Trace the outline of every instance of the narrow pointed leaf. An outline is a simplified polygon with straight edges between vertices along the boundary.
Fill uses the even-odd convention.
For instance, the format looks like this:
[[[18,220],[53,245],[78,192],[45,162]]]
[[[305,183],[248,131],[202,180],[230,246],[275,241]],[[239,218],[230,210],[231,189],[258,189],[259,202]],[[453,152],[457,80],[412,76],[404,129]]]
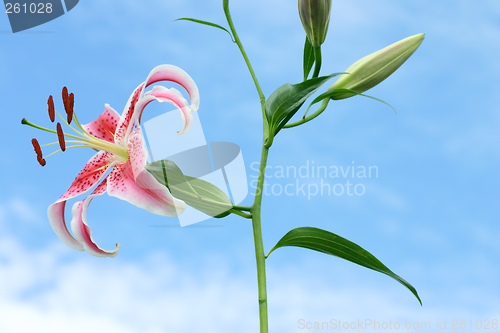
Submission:
[[[334,74],[311,79],[298,84],[292,85],[287,83],[275,90],[269,97],[265,104],[266,113],[270,127],[274,135],[281,129],[300,108],[307,99],[323,85],[326,81],[335,76],[343,74],[344,73],[334,73]]]
[[[318,228],[308,227],[301,227],[289,231],[269,252],[267,256],[275,250],[281,247],[289,246],[302,247],[338,257],[362,266],[382,273],[394,279],[409,289],[418,300],[422,304],[417,292],[413,286],[399,276],[394,273],[375,257],[370,253],[358,245],[342,237],[330,232]]]
[[[331,89],[320,95],[313,100],[309,106],[309,108],[314,104],[315,104],[326,98],[330,98],[334,100],[338,100],[337,96],[341,96],[346,94],[346,93],[350,94],[354,94],[369,98],[370,98],[377,101],[387,105],[394,110],[395,113],[397,113],[394,107],[388,103],[382,100],[365,94],[359,93],[349,89],[343,88],[338,88],[334,89]]]
[[[155,178],[160,183],[168,187],[172,195],[176,198],[182,200],[188,205],[212,217],[220,217],[227,216],[226,212],[233,207],[231,200],[224,192],[214,185],[203,180],[192,177],[186,176],[182,172],[174,162],[169,160],[161,160],[147,164],[146,168]]]
[[[269,121],[271,121],[273,116],[274,112],[276,112],[281,105],[287,101],[295,93],[294,86],[289,83],[286,83],[275,90],[269,97],[266,101],[265,106],[266,114]]]
[[[235,41],[230,31],[229,31],[225,28],[217,24],[206,21],[196,19],[188,18],[180,18],[173,21],[180,21],[182,20],[189,21],[205,25],[213,27],[226,31],[230,36],[232,41],[235,42]]]
[[[312,46],[307,37],[306,36],[304,48],[303,63],[304,77],[304,81],[306,81],[311,70],[314,64],[315,60],[314,54],[314,50]]]

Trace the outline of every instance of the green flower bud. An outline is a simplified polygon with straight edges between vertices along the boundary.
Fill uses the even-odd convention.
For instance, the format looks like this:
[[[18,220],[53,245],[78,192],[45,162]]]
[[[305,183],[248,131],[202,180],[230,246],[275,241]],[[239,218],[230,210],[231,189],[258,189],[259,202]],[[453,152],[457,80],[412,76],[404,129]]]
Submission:
[[[424,38],[424,34],[418,34],[406,38],[386,47],[363,58],[357,61],[348,68],[345,72],[350,74],[343,74],[328,90],[341,88],[348,89],[361,93],[377,85],[388,77],[402,65],[415,51],[420,45]],[[343,99],[356,95],[351,93],[340,93],[331,98],[336,100]]]
[[[298,0],[299,15],[308,39],[313,47],[319,47],[325,40],[329,24],[332,0]]]

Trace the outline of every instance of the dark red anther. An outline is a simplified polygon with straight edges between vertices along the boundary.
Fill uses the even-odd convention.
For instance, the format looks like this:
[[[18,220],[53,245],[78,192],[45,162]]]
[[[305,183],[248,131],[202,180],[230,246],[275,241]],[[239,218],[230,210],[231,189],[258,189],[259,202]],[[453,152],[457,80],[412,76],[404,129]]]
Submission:
[[[35,151],[37,155],[37,156],[42,157],[42,152],[39,144],[37,140],[38,139],[33,138],[32,141],[31,141]]]
[[[49,116],[51,121],[54,122],[55,118],[55,111],[53,99],[52,95],[50,95],[47,102],[48,104],[48,110]]]
[[[37,159],[41,166],[45,166],[46,164],[46,160],[42,158],[43,157],[39,155],[38,157],[37,155]]]
[[[72,120],[73,116],[74,100],[74,95],[75,94],[71,93],[68,98],[68,106],[66,110],[67,114],[67,120],[68,124],[70,124]]]
[[[66,108],[68,97],[68,91],[67,87],[63,87],[62,94],[63,103],[65,107]]]
[[[60,146],[62,151],[65,151],[66,147],[65,145],[64,134],[62,130],[61,124],[59,123],[57,123],[57,133]]]

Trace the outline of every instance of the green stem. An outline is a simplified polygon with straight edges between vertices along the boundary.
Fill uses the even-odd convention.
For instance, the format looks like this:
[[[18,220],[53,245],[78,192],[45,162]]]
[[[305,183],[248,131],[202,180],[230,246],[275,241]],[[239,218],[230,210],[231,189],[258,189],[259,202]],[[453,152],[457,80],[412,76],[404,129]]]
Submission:
[[[322,61],[321,52],[321,46],[317,46],[319,47],[314,47],[315,66],[315,67],[312,78],[317,78],[319,75]]]
[[[245,218],[250,219],[252,218],[252,215],[251,214],[247,214],[240,211],[236,209],[230,209],[229,212],[240,216]]]
[[[325,98],[322,103],[320,107],[314,113],[295,122],[289,123],[282,127],[285,128],[290,128],[298,126],[307,122],[315,118],[321,114],[326,108],[329,102],[329,98]]]
[[[267,293],[266,287],[265,259],[261,226],[261,206],[263,187],[265,176],[265,169],[269,148],[263,145],[259,175],[254,203],[251,210],[257,269],[259,307],[260,329],[260,333],[268,333]],[[229,9],[229,0],[223,0],[223,7],[226,18],[231,31],[243,57],[254,82],[256,88],[259,95],[263,120],[263,137],[264,143],[269,138],[269,127],[265,107],[265,97],[261,89],[257,78],[233,24]]]
[[[233,205],[233,208],[241,211],[245,211],[249,212],[253,209],[252,208],[251,206],[243,206]]]
[[[258,92],[264,121],[264,136],[267,137],[268,135],[268,123],[265,110],[265,97],[261,89],[260,85],[253,69],[246,53],[237,33],[232,20],[229,9],[229,0],[223,0],[223,7],[226,18],[231,31],[234,37],[235,41],[238,46],[254,82],[256,88]]]
[[[265,259],[265,255],[263,246],[263,242],[261,226],[261,207],[263,188],[265,177],[265,167],[266,167],[269,148],[263,146],[260,164],[258,180],[256,193],[252,211],[252,222],[254,237],[255,249],[257,268],[258,288],[259,304],[260,326],[260,333],[268,333],[267,295],[266,286]]]

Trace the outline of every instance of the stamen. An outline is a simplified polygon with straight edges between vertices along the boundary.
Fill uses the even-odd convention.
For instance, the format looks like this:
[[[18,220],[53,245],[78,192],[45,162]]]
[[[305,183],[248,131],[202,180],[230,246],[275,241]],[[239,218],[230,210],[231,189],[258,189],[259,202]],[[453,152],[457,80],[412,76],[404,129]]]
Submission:
[[[66,149],[77,148],[90,148],[90,147],[86,145],[74,145],[72,146],[67,146]],[[56,154],[57,153],[62,152],[61,148],[45,156],[45,158],[47,158],[51,156]],[[99,151],[92,148],[91,148],[97,152]]]
[[[38,139],[33,138],[32,141],[31,141],[35,151],[38,157],[42,157],[42,152],[39,144],[37,140]]]
[[[66,147],[65,145],[64,134],[62,130],[62,127],[60,123],[58,121],[57,126],[57,132],[59,143],[60,146],[62,151],[65,151]]]
[[[55,111],[53,99],[52,95],[50,95],[48,99],[48,109],[49,115],[51,122],[54,122],[55,118]]]
[[[38,161],[41,166],[45,166],[46,164],[45,158],[44,160],[42,157],[43,156],[38,155],[37,158]]]
[[[68,98],[68,107],[66,108],[67,116],[67,120],[68,124],[70,124],[73,118],[74,99],[74,95],[75,94],[71,93]]]
[[[65,140],[65,143],[74,143],[83,144],[82,147],[89,147],[85,145],[83,145],[86,143],[80,140]],[[46,144],[40,145],[40,147],[44,147],[48,146],[57,145],[59,144],[58,140],[57,142],[48,143]],[[70,147],[66,146],[66,150],[67,149]]]
[[[62,94],[63,103],[66,110],[66,108],[68,97],[68,91],[67,87],[63,87]]]

